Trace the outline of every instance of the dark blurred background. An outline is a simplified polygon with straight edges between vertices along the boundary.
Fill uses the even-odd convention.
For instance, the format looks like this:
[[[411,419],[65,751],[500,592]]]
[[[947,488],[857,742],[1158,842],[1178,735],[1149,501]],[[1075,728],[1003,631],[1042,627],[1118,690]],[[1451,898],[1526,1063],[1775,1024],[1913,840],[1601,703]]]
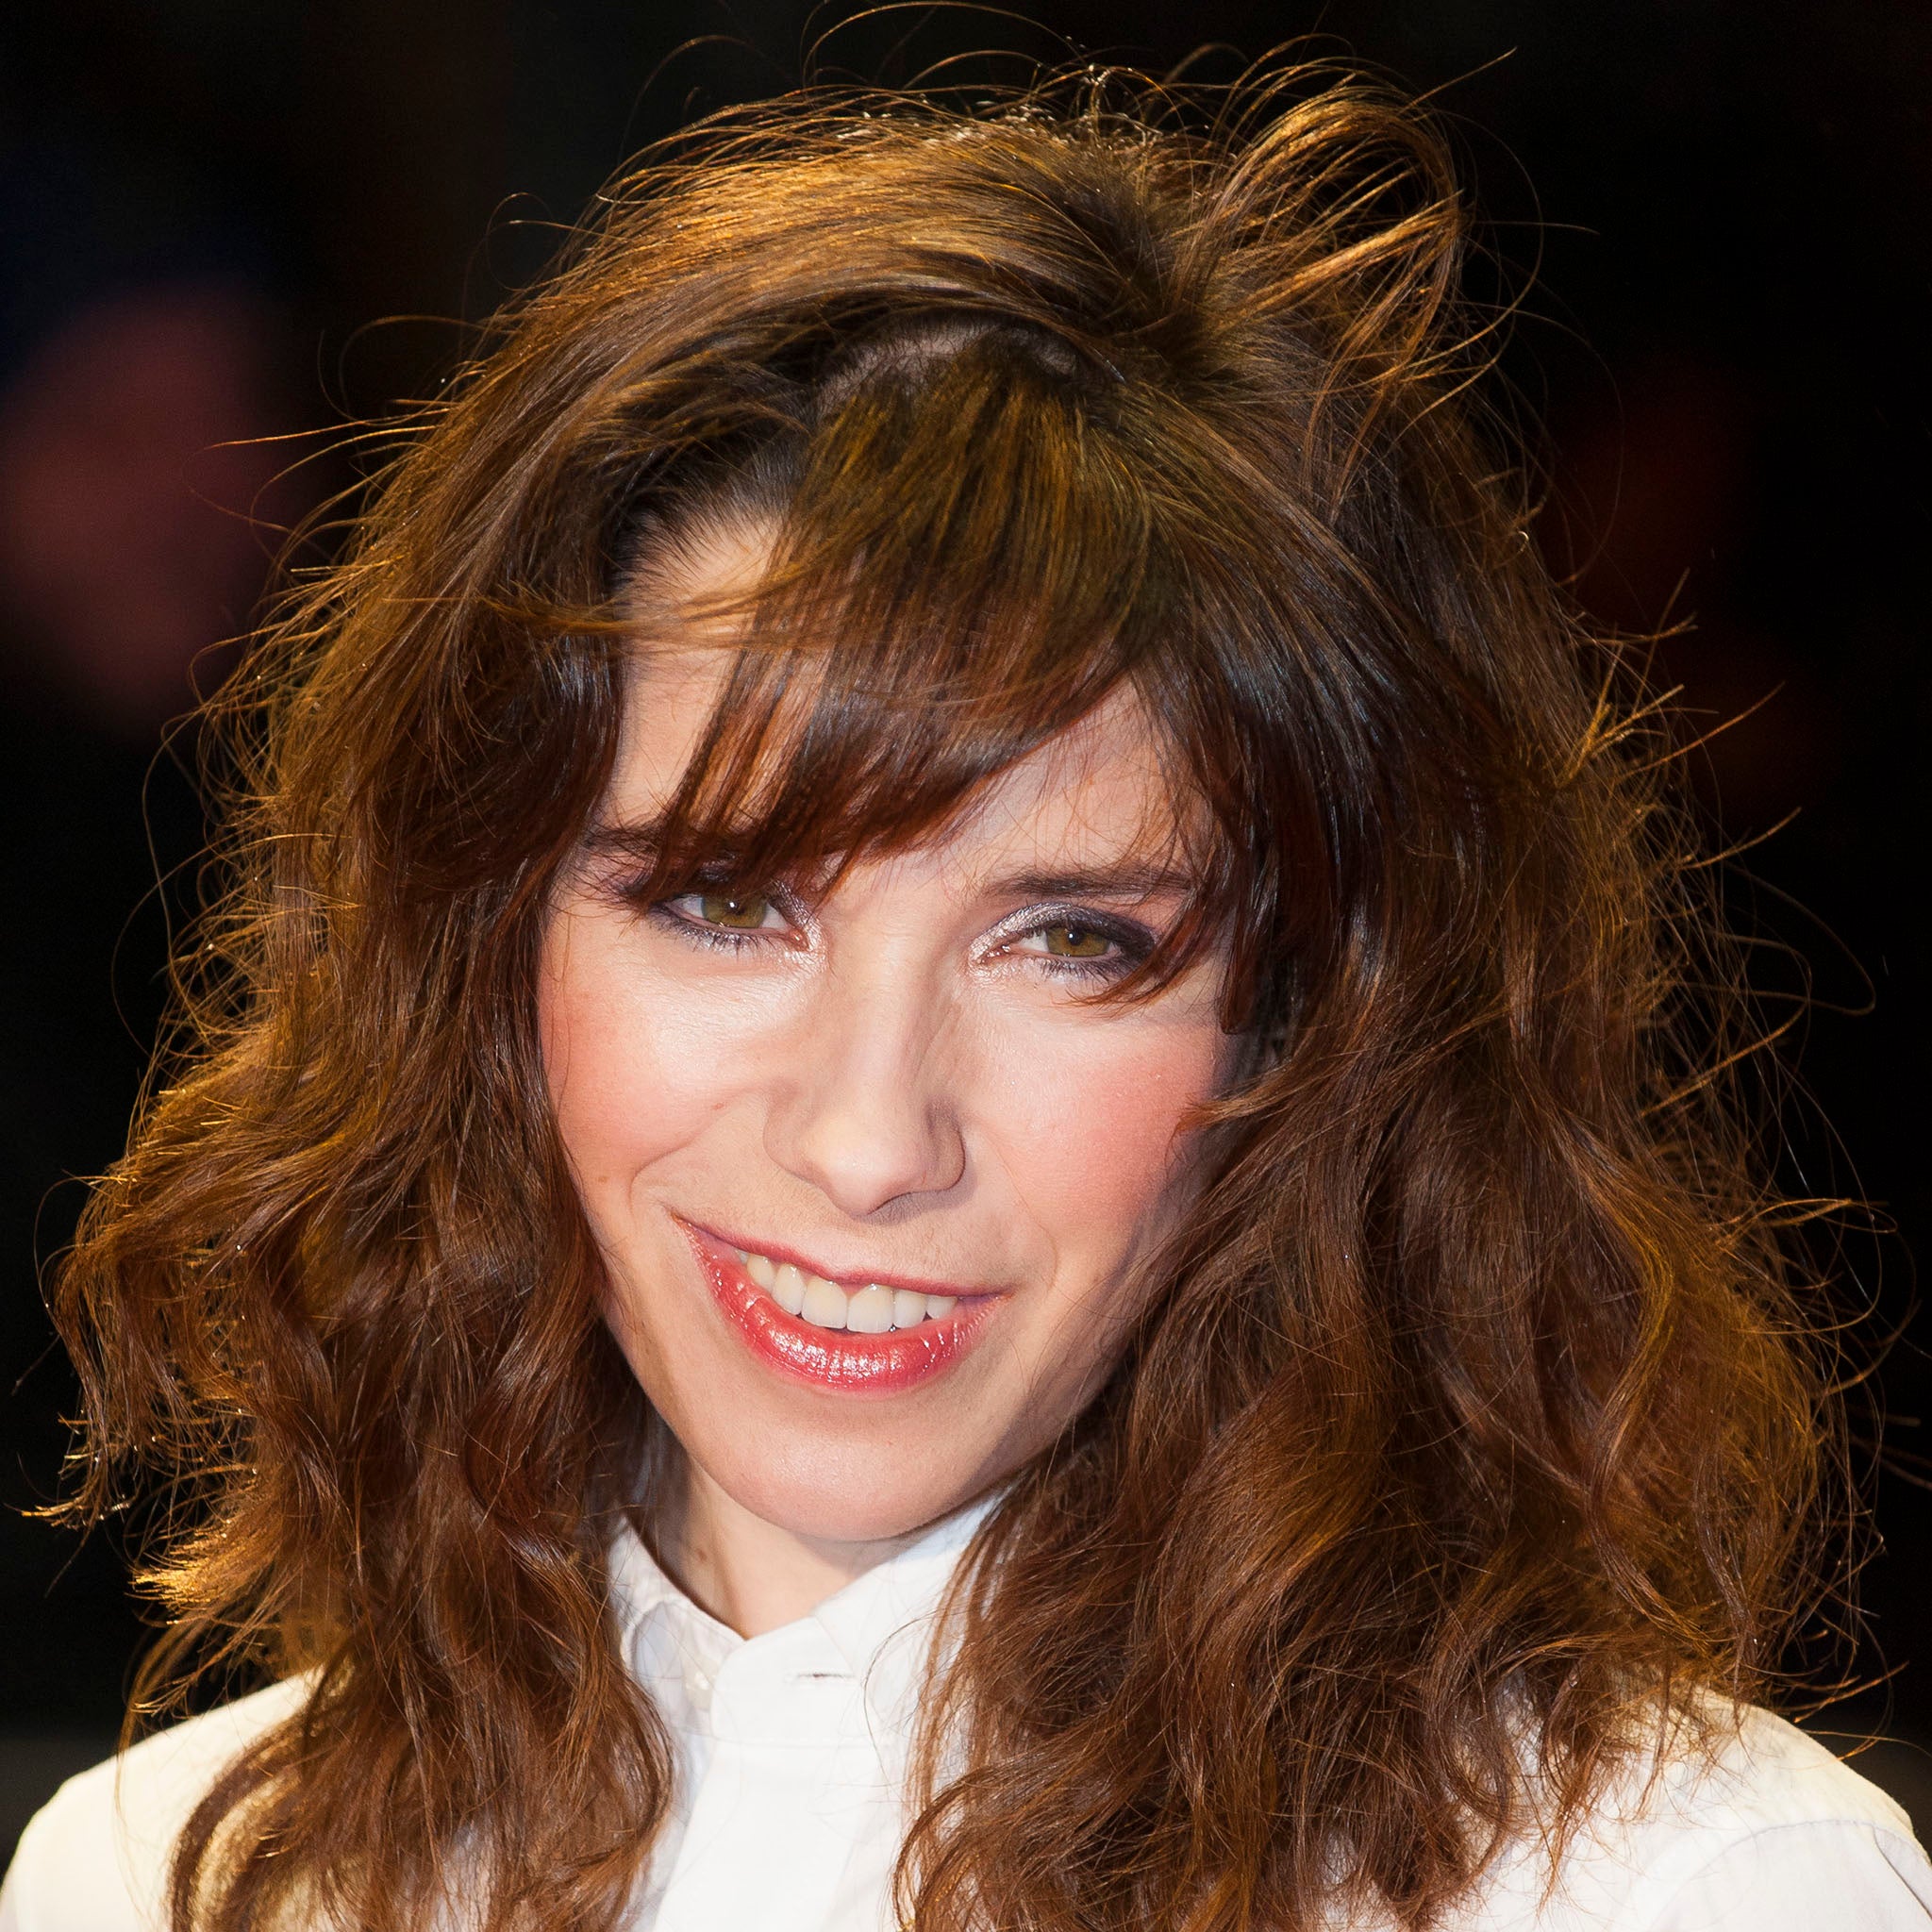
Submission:
[[[141,1629],[112,1536],[79,1542],[20,1513],[54,1493],[74,1387],[42,1312],[36,1270],[70,1235],[85,1176],[115,1158],[158,1012],[170,900],[155,879],[191,870],[202,831],[190,738],[164,752],[161,728],[223,675],[288,523],[352,477],[326,433],[431,390],[474,320],[540,270],[565,225],[627,154],[708,107],[777,91],[828,28],[825,62],[886,80],[989,44],[1043,57],[1118,56],[1159,71],[1208,42],[1255,54],[1304,34],[1439,95],[1491,225],[1491,288],[1535,281],[1502,369],[1552,486],[1543,537],[1603,619],[1636,631],[1694,618],[1657,649],[1657,681],[1681,688],[1688,732],[1746,713],[1690,761],[1714,834],[1753,844],[1726,889],[1775,1002],[1808,981],[1816,999],[1797,1044],[1806,1092],[1786,1141],[1788,1185],[1865,1195],[1898,1233],[1846,1245],[1847,1294],[1874,1303],[1868,1336],[1902,1327],[1882,1372],[1884,1451],[1865,1453],[1881,1544],[1864,1574],[1860,1673],[1895,1675],[1824,1725],[1895,1733],[1866,1762],[1932,1825],[1921,1736],[1932,1738],[1932,1499],[1915,1479],[1931,1385],[1908,1257],[1927,1227],[1928,981],[1919,938],[1932,691],[1925,623],[1927,214],[1932,214],[1932,8],[1907,0],[1034,0],[1058,44],[1000,16],[930,8],[846,23],[856,8],[775,0],[69,0],[0,9],[0,1853],[58,1777],[108,1750]]]

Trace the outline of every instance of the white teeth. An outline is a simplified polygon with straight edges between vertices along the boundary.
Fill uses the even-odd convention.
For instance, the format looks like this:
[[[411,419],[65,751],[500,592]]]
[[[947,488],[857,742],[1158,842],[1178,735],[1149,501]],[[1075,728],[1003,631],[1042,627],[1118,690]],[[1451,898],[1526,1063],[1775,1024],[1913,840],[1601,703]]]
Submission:
[[[893,1291],[877,1285],[869,1285],[851,1295],[847,1304],[846,1325],[853,1333],[878,1334],[889,1332],[894,1324],[895,1295]]]
[[[808,1323],[828,1329],[845,1329],[848,1324],[848,1296],[838,1285],[820,1276],[812,1275],[806,1279],[802,1306],[799,1311]]]
[[[774,1299],[789,1313],[795,1315],[801,1313],[808,1295],[808,1277],[793,1264],[787,1263],[775,1266],[769,1288]]]
[[[791,1262],[780,1263],[754,1251],[737,1250],[748,1278],[790,1314],[821,1327],[871,1335],[915,1327],[924,1321],[942,1319],[953,1312],[958,1297],[929,1295],[874,1283],[849,1292],[835,1282],[804,1270]]]

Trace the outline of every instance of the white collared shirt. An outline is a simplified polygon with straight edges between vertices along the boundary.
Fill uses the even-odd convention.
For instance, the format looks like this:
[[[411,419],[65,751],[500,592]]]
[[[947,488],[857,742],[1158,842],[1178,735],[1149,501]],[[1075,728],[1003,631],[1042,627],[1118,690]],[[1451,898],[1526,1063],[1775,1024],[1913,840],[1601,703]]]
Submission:
[[[891,1879],[905,1827],[902,1797],[935,1608],[983,1509],[952,1518],[794,1623],[745,1641],[690,1602],[633,1537],[617,1545],[611,1581],[630,1663],[662,1712],[677,1748],[674,1803],[625,1924],[627,1932],[891,1932]],[[1898,1807],[1812,1740],[1767,1712],[1750,1711],[1716,1763],[1671,1762],[1649,1786],[1639,1769],[1573,1844],[1555,1890],[1535,1843],[1507,1852],[1441,1932],[1925,1932],[1932,1927],[1932,1871]],[[0,1897],[0,1932],[164,1932],[167,1853],[195,1802],[236,1751],[298,1706],[306,1685],[296,1679],[176,1726],[69,1782],[27,1827]]]
[[[712,1932],[739,1926],[878,1932],[896,1924],[888,1911],[893,1869],[906,1825],[901,1801],[936,1609],[959,1555],[986,1512],[983,1505],[948,1520],[795,1622],[746,1641],[706,1613],[679,1591],[634,1536],[620,1541],[611,1572],[631,1665],[668,1724],[678,1750],[674,1802],[632,1917],[640,1932]]]

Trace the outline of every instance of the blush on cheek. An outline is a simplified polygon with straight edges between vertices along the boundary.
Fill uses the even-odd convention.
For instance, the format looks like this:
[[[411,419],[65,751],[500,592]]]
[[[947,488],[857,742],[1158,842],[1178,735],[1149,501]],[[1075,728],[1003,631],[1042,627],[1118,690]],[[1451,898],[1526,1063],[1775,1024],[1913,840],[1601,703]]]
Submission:
[[[1191,1108],[1213,1093],[1219,1062],[1218,1031],[1212,1040],[1187,1038],[1163,1044],[1166,1050],[1045,1072],[1029,1083],[1024,1127],[1010,1142],[1017,1175],[1045,1224],[1062,1229],[1065,1244],[1087,1247],[1096,1262],[1107,1246],[1124,1252],[1174,1182],[1185,1149],[1177,1140]]]

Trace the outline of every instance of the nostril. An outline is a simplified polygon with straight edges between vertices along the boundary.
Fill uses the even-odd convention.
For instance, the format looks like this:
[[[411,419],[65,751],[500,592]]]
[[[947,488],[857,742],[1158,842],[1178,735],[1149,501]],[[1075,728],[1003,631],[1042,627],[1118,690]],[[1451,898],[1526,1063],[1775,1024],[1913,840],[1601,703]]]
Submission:
[[[964,1175],[964,1143],[956,1126],[937,1111],[881,1105],[831,1107],[800,1102],[788,1117],[774,1119],[767,1135],[768,1150],[777,1163],[812,1185],[852,1218],[865,1218],[904,1196],[950,1191]]]

